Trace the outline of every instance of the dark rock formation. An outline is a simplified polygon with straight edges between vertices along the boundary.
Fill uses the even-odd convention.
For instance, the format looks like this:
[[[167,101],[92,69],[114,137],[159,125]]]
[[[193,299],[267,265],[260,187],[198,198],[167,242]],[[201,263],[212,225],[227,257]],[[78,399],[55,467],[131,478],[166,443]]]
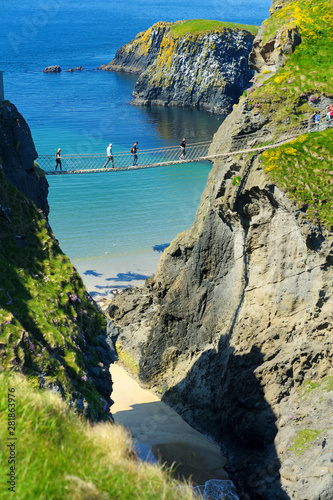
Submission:
[[[118,50],[115,58],[109,65],[100,67],[99,69],[140,73],[140,76],[134,87],[132,104],[147,105],[180,106],[194,107],[220,114],[228,114],[248,84],[253,74],[248,65],[248,57],[251,49],[254,36],[247,31],[239,29],[222,28],[204,33],[190,34],[180,36],[174,35],[171,29],[172,23],[158,23],[145,32],[139,34],[136,39]]]
[[[0,161],[6,180],[15,186],[41,209],[48,215],[49,209],[47,198],[48,192],[48,183],[42,170],[35,166],[34,161],[38,156],[31,135],[29,127],[15,106],[8,101],[4,101],[0,106]]]
[[[54,66],[49,66],[44,69],[43,72],[46,73],[60,73],[61,71],[61,67],[57,65],[52,65]]]
[[[83,67],[81,66],[77,66],[79,67],[71,68],[67,69],[66,72],[70,72],[72,73],[76,71],[83,71]]]

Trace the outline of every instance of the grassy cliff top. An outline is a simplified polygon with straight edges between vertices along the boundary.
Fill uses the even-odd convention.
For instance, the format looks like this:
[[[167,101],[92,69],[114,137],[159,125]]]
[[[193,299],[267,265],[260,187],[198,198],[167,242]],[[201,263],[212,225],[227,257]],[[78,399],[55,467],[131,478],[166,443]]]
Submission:
[[[0,448],[0,461],[4,473],[0,476],[0,487],[4,497],[15,498],[22,500],[52,499],[77,500],[87,499],[96,500],[144,499],[193,500],[197,498],[189,488],[178,488],[179,484],[172,480],[161,467],[137,461],[133,451],[133,444],[129,435],[123,427],[109,423],[102,423],[92,426],[80,418],[70,413],[60,398],[48,391],[36,391],[31,388],[24,377],[15,375],[8,376],[0,375],[0,412],[4,416],[0,421],[0,435],[2,443],[9,443],[10,433],[14,431],[17,463],[10,466],[7,462],[11,450],[4,445]],[[8,429],[8,404],[15,405],[15,431]],[[9,471],[11,466],[15,467],[16,485],[14,494],[8,491]]]
[[[230,22],[225,22],[212,20],[198,19],[194,19],[190,20],[184,21],[179,21],[174,23],[169,32],[174,36],[182,36],[190,34],[198,34],[215,31],[222,31],[226,28],[233,29],[239,29],[246,30],[255,35],[256,35],[259,29],[259,26],[239,24]]]

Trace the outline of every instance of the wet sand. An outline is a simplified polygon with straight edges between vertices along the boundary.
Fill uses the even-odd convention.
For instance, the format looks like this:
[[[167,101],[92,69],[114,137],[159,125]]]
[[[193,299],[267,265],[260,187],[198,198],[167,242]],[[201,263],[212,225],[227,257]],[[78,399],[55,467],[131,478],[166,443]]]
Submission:
[[[227,460],[221,455],[218,446],[190,426],[172,409],[164,403],[153,393],[143,388],[118,364],[113,364],[110,369],[113,381],[113,389],[112,398],[115,402],[111,409],[115,421],[121,424],[131,432],[137,453],[142,460],[159,461],[169,466],[175,463],[175,477],[189,479],[196,485],[201,485],[210,479],[229,479],[223,468]]]

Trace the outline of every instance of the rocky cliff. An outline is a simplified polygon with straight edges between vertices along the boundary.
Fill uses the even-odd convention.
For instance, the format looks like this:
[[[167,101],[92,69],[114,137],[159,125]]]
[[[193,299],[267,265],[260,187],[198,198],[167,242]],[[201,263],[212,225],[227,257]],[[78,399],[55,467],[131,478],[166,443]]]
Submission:
[[[47,197],[48,185],[43,171],[33,164],[37,155],[28,126],[13,104],[4,101],[0,108],[0,303],[0,371],[7,373],[13,370],[23,373],[34,388],[49,388],[62,397],[78,412],[95,420],[105,418],[109,411],[112,385],[108,367],[116,355],[112,338],[112,326],[108,329],[105,319],[88,295],[80,277],[60,248],[47,221],[48,208]]]
[[[248,57],[251,50],[254,36],[249,30],[228,26],[232,23],[222,23],[199,20],[174,23],[158,23],[145,32],[141,33],[131,42],[118,50],[113,61],[100,69],[116,71],[125,71],[141,73],[134,87],[132,104],[148,105],[181,106],[197,107],[214,113],[227,114],[238,100],[253,74],[248,65]]]
[[[47,200],[48,188],[48,184],[42,171],[34,165],[34,161],[38,157],[27,123],[13,104],[8,101],[0,102],[0,159],[2,166],[3,173],[7,181],[15,186],[35,203],[38,208],[42,209],[45,214],[48,215],[49,209]]]
[[[154,388],[192,424],[217,440],[229,459],[228,471],[244,499],[329,499],[333,497],[332,463],[333,433],[332,295],[333,289],[333,216],[332,129],[305,135],[261,155],[249,153],[215,161],[198,209],[195,223],[189,230],[177,236],[162,256],[156,272],[143,289],[131,290],[119,295],[110,306],[109,315],[120,330],[119,340],[129,357],[140,360],[140,381]],[[316,109],[324,113],[333,100],[329,81],[333,69],[311,73],[319,56],[323,65],[332,49],[333,42],[328,21],[333,15],[327,3],[320,0],[315,4],[308,2],[275,3],[269,20],[265,22],[251,62],[258,71],[262,66],[262,49],[269,42],[273,52],[282,54],[281,58],[273,57],[255,77],[253,85],[225,121],[214,137],[211,153],[227,152],[287,139],[290,128],[308,119]],[[287,50],[280,45],[281,33],[288,29],[298,32],[302,43]]]

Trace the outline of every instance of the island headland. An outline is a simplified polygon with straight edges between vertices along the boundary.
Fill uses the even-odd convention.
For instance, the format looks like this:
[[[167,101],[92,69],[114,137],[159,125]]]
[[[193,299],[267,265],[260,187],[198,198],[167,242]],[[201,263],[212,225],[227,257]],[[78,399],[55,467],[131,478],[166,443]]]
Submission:
[[[251,85],[215,134],[210,154],[232,152],[257,146],[288,142],[262,153],[246,153],[215,160],[192,227],[177,236],[162,255],[156,273],[141,289],[125,291],[114,299],[109,309],[109,316],[120,332],[119,342],[128,365],[138,366],[137,376],[142,383],[160,393],[192,425],[213,437],[229,459],[228,470],[244,499],[329,499],[333,497],[332,462],[333,436],[332,422],[333,372],[332,357],[333,227],[333,131],[325,117],[329,106],[333,106],[331,53],[333,46],[331,27],[332,9],[326,1],[283,2],[274,0],[270,17],[263,23],[250,55],[251,68],[256,71]],[[320,127],[316,130],[313,119],[314,112],[320,112]],[[302,128],[302,132],[291,141],[292,133]]]
[[[119,48],[113,60],[109,64],[100,66],[99,69],[110,71],[122,71],[140,74],[134,88],[132,104],[192,107],[219,114],[228,114],[248,84],[254,73],[248,66],[248,58],[257,27],[203,20],[192,20],[173,23],[159,22],[144,32],[138,34],[134,40]]]

